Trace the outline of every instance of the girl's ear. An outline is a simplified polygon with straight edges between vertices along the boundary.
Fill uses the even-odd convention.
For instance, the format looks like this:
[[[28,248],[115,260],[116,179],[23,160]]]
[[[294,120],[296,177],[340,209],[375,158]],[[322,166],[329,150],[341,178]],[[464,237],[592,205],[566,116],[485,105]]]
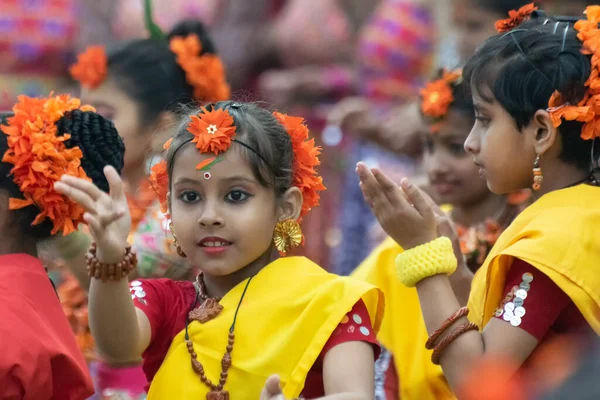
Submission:
[[[279,201],[278,210],[278,220],[282,221],[287,220],[297,220],[300,216],[303,201],[303,197],[300,189],[296,187],[292,187],[285,192]]]
[[[549,113],[545,110],[538,110],[534,115],[529,127],[529,133],[533,142],[534,148],[537,155],[542,155],[548,151],[555,143],[558,136],[558,130],[553,123]]]

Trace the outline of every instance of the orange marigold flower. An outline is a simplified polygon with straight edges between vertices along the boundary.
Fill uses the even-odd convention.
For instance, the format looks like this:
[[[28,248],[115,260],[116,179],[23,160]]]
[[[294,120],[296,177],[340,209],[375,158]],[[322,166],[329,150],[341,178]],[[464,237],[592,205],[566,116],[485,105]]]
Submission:
[[[79,147],[67,148],[64,143],[71,137],[68,133],[57,137],[57,121],[67,112],[82,108],[79,100],[65,95],[41,99],[19,96],[18,102],[13,108],[14,116],[7,119],[8,124],[0,128],[7,137],[8,148],[3,157],[2,161],[15,165],[11,170],[12,177],[23,195],[24,199],[10,198],[8,208],[12,210],[34,205],[41,210],[31,225],[37,225],[49,218],[53,224],[52,234],[62,233],[66,235],[75,231],[79,223],[83,222],[84,209],[76,203],[54,191],[54,186],[66,173],[90,181],[81,165],[82,152]]]
[[[226,81],[225,74],[225,68],[220,58],[214,54],[201,54],[202,50],[202,43],[197,35],[193,34],[185,37],[175,37],[170,40],[170,50],[175,53],[177,62],[185,72],[186,80],[194,89],[193,95],[196,100],[213,102],[225,100],[230,97],[230,88]]]
[[[157,163],[151,168],[151,172],[149,180],[151,185],[155,191],[157,195],[160,205],[160,211],[166,215],[168,214],[168,202],[167,198],[169,189],[169,182],[167,168],[167,164],[165,160],[161,160],[161,161]]]
[[[320,164],[319,156],[321,153],[321,148],[315,144],[314,139],[308,139],[309,132],[302,118],[289,116],[278,112],[274,112],[275,118],[283,125],[291,139],[294,154],[293,171],[293,186],[298,187],[303,195],[303,201],[301,213],[301,218],[305,215],[314,207],[318,206],[320,201],[320,196],[319,192],[326,190],[321,176],[318,175],[317,168]]]
[[[448,112],[448,110],[454,99],[451,85],[459,80],[462,76],[462,73],[459,69],[458,71],[444,72],[442,78],[428,83],[420,92],[422,98],[421,105],[421,110],[424,115],[433,118],[443,118]]]
[[[535,3],[531,3],[521,7],[517,10],[513,10],[509,11],[509,18],[500,20],[495,23],[495,27],[498,33],[502,33],[507,32],[517,27],[524,22],[530,18],[532,13],[539,8],[533,4]]]
[[[213,153],[217,155],[228,150],[236,133],[236,128],[233,118],[227,110],[217,109],[209,112],[202,106],[202,113],[190,117],[191,121],[188,125],[187,129],[194,137],[193,141],[201,153]]]
[[[104,80],[107,74],[107,69],[108,59],[103,46],[91,46],[83,53],[77,56],[77,63],[70,67],[70,71],[71,75],[75,80],[79,81],[82,86],[92,89],[100,85]]]

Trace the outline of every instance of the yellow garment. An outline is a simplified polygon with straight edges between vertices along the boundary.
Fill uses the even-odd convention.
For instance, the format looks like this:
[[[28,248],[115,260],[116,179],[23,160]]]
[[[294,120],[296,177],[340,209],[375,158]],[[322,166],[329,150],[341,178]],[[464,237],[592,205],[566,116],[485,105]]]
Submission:
[[[370,283],[381,288],[385,296],[385,316],[378,337],[379,341],[394,357],[399,386],[399,397],[403,400],[428,400],[451,399],[455,398],[445,380],[441,367],[434,365],[431,361],[431,352],[424,347],[429,336],[423,319],[416,289],[403,286],[397,278],[395,270],[395,258],[404,250],[389,237],[385,242],[372,252],[368,258],[353,272],[352,276]]]
[[[273,374],[280,374],[284,394],[288,398],[298,397],[302,392],[307,374],[317,359],[327,341],[345,316],[359,300],[363,300],[371,317],[371,325],[376,333],[379,329],[384,309],[383,296],[381,291],[361,281],[330,274],[304,257],[281,258],[265,267],[250,283],[238,313],[235,331],[235,342],[232,354],[232,363],[225,388],[234,400],[258,399],[267,378]],[[247,281],[244,281],[231,290],[220,302],[225,307],[218,317],[204,324],[195,321],[189,324],[189,331],[195,350],[208,378],[218,383],[221,366],[221,360],[226,349],[229,329]],[[175,337],[161,367],[154,378],[147,399],[204,399],[208,390],[191,368],[190,356],[184,341],[185,329]]]
[[[548,193],[524,210],[500,236],[485,262],[474,278],[469,301],[470,319],[483,328],[492,317],[502,298],[506,277],[514,258],[518,258],[528,263],[546,275],[568,295],[596,333],[600,335],[600,234],[600,207],[598,202],[600,198],[600,188],[587,185],[580,185],[574,187]]]

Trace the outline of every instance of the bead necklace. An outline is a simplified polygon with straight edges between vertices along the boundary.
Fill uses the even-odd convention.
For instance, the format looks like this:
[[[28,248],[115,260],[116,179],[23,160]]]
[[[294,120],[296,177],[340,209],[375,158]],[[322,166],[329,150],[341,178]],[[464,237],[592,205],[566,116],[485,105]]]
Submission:
[[[189,312],[186,323],[185,334],[185,342],[191,358],[191,366],[195,373],[199,376],[201,381],[210,389],[206,396],[206,400],[230,400],[229,391],[223,390],[228,376],[228,371],[232,364],[232,359],[231,354],[233,350],[235,339],[235,326],[239,310],[253,276],[249,278],[237,306],[232,324],[229,329],[228,342],[225,353],[221,361],[221,372],[218,384],[213,383],[205,374],[204,367],[197,359],[197,354],[194,350],[193,343],[189,336],[188,328],[189,324],[192,320],[198,320],[201,324],[217,316],[223,308],[218,302],[222,298],[211,298],[207,296],[202,273],[200,273],[196,280],[196,285],[197,295],[193,307],[195,307],[199,299],[203,301],[202,306]],[[206,303],[210,303],[209,305],[205,307]]]

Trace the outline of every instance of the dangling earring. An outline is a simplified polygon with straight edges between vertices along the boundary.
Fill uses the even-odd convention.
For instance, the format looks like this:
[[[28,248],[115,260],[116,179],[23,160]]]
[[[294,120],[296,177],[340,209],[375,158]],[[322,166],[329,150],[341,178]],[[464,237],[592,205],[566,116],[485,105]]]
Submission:
[[[533,179],[534,183],[533,183],[532,187],[534,191],[540,190],[541,186],[543,182],[543,176],[542,171],[539,165],[540,157],[540,155],[537,155],[533,166]]]
[[[178,255],[183,258],[186,258],[187,256],[183,251],[180,246],[178,240],[174,231],[172,222],[169,223],[169,228],[174,238],[173,244],[175,247]]]
[[[303,237],[302,231],[300,225],[296,220],[289,219],[284,221],[279,221],[276,225],[274,232],[274,243],[281,256],[284,256],[292,249],[299,246],[302,243]]]

